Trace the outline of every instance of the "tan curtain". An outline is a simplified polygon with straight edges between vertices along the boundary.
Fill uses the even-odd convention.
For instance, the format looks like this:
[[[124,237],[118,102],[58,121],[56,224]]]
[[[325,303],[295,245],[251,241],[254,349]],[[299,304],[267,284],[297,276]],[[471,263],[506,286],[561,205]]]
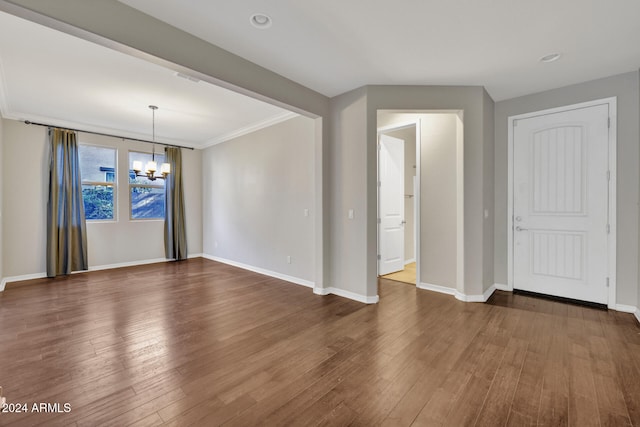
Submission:
[[[165,147],[166,161],[170,164],[171,172],[166,178],[165,189],[165,220],[164,225],[165,247],[165,254],[168,259],[182,260],[187,258],[187,245],[185,219],[185,212],[183,186],[181,149],[172,147]]]
[[[59,129],[49,129],[50,155],[50,167],[49,194],[47,210],[47,276],[50,277],[88,269],[86,228],[80,171],[77,140],[75,132]]]

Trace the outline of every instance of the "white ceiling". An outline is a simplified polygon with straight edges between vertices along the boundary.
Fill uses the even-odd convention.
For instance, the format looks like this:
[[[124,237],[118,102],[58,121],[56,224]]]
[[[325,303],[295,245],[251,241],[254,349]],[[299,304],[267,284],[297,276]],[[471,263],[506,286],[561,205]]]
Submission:
[[[174,71],[5,13],[0,12],[0,112],[4,118],[24,120],[151,140],[152,117],[147,105],[154,104],[159,107],[156,113],[156,141],[201,148],[295,115],[280,108],[202,81],[196,82],[177,77]]]
[[[634,0],[404,0],[400,1],[376,0],[271,1],[257,0],[230,1],[176,0],[121,0],[122,2],[331,97],[366,84],[483,85],[496,101],[638,69],[640,65],[640,1]],[[250,27],[249,16],[257,11],[273,17],[273,26],[266,31]],[[561,60],[548,64],[539,63],[539,57],[555,52],[563,53]]]

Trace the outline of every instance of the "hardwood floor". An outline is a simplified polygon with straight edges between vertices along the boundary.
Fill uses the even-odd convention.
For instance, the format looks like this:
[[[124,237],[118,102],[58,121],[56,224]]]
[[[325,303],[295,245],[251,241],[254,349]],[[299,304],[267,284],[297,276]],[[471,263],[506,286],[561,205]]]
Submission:
[[[260,425],[382,426],[463,425],[494,426],[553,425],[640,425],[640,328],[632,315],[605,311],[497,292],[487,304],[459,302],[450,296],[419,290],[405,284],[381,280],[379,305],[366,305],[334,296],[319,297],[303,287],[203,259],[194,259],[179,263],[167,263],[31,281],[28,285],[12,286],[0,295],[0,385],[9,404],[70,403],[71,412],[0,414],[0,425],[84,426],[89,425],[245,426]]]

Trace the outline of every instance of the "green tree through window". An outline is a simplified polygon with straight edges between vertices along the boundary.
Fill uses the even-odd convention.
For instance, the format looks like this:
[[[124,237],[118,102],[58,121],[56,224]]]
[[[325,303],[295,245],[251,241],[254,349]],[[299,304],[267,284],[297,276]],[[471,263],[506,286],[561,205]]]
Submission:
[[[102,147],[80,144],[79,149],[79,155],[82,184],[82,189],[85,212],[85,216],[87,220],[115,220],[116,153],[116,148]]]

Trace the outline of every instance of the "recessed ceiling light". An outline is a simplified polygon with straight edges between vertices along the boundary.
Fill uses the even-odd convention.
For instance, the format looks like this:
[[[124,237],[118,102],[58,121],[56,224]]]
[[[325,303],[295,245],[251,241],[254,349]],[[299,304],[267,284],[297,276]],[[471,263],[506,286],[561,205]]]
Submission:
[[[250,20],[251,26],[252,24],[255,28],[262,29],[266,29],[272,26],[272,20],[268,15],[261,13],[256,13],[252,15],[251,14]]]
[[[548,63],[553,62],[557,60],[561,57],[561,54],[559,53],[554,53],[542,57],[540,58],[540,62]]]

